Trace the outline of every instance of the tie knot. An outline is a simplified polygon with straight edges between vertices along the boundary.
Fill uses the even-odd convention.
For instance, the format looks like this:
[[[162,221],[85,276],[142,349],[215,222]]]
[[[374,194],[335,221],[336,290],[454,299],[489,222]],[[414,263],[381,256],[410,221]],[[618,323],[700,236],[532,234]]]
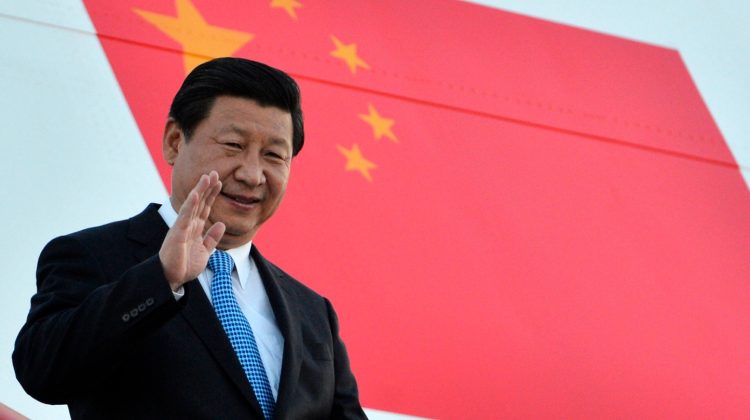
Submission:
[[[209,258],[208,263],[208,267],[215,273],[225,273],[230,274],[234,267],[234,262],[232,258],[229,254],[224,251],[216,249]]]

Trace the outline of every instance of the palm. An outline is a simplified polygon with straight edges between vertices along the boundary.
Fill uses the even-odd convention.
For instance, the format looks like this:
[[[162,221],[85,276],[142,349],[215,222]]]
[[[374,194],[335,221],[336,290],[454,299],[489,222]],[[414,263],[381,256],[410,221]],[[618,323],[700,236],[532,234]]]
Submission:
[[[180,209],[176,222],[168,232],[162,245],[159,255],[166,277],[174,291],[183,284],[195,278],[205,268],[210,255],[223,235],[225,227],[222,223],[215,223],[206,232],[206,225],[212,204],[221,188],[217,173],[213,171],[208,175],[203,175],[183,203]]]

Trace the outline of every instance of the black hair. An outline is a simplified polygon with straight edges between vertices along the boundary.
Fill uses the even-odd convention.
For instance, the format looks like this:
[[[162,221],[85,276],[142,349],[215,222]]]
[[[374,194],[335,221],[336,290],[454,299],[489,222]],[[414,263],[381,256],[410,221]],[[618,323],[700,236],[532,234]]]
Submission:
[[[292,136],[293,156],[297,155],[304,145],[304,128],[299,87],[291,77],[282,71],[261,63],[241,58],[224,57],[211,60],[200,65],[190,72],[173,99],[168,116],[174,119],[183,132],[187,142],[199,123],[208,116],[216,98],[220,96],[230,96],[251,99],[263,106],[273,106],[290,113],[292,118],[293,138]]]

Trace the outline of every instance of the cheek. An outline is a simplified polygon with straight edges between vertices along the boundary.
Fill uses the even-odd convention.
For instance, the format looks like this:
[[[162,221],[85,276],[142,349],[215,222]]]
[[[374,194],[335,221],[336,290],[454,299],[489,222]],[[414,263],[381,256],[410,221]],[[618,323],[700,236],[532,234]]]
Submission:
[[[185,181],[190,184],[191,188],[200,180],[201,175],[211,173],[209,172],[215,169],[218,173],[221,180],[222,175],[222,169],[221,160],[216,158],[210,154],[210,151],[203,149],[201,152],[190,155],[182,162],[181,173],[182,176]]]
[[[173,188],[177,192],[182,193],[182,191],[189,182],[187,178],[188,174],[187,174],[185,166],[181,161],[177,161],[174,165],[172,169],[172,175],[171,173]],[[184,193],[187,194],[187,192]]]
[[[267,180],[271,185],[276,192],[283,193],[286,188],[289,176],[289,167],[276,167],[269,170]]]
[[[183,188],[187,188],[186,194],[190,191],[197,181],[197,179],[195,176],[196,171],[194,163],[190,162],[183,161],[178,165],[177,163],[174,167],[173,171],[173,178],[177,177],[176,182]]]

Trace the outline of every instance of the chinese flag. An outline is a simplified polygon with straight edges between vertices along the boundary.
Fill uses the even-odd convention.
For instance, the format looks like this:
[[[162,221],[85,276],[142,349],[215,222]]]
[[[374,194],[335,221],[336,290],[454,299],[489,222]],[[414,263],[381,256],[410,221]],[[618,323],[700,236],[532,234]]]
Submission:
[[[320,1],[90,0],[84,1],[143,138],[167,187],[170,173],[161,156],[161,136],[170,101],[189,69],[212,57],[230,55],[260,60],[289,72],[301,83],[307,131],[307,145],[294,161],[286,200],[255,241],[267,256],[334,302],[366,407],[435,418],[740,418],[750,413],[750,287],[750,195],[733,158],[676,51],[469,4],[445,0]]]

